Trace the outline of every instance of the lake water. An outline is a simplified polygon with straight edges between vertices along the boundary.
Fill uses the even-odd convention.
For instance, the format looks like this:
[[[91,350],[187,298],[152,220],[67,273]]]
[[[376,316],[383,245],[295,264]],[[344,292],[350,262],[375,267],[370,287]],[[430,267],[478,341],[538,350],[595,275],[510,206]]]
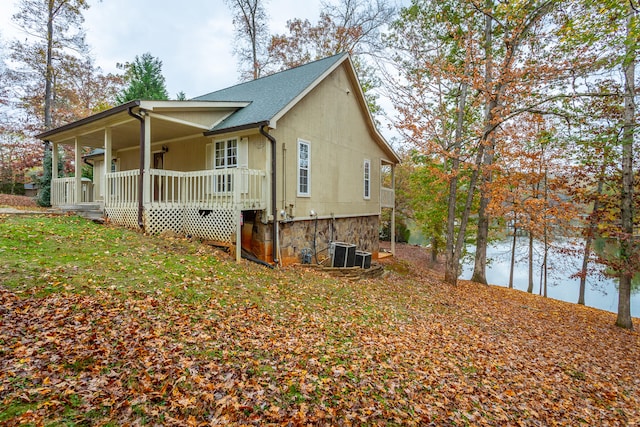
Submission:
[[[575,256],[550,252],[548,262],[548,284],[547,293],[548,297],[573,303],[577,303],[579,292],[579,279],[573,279],[569,277],[581,268],[582,258],[579,254]],[[587,276],[585,299],[585,305],[616,313],[618,304],[617,280],[606,278],[599,275]],[[487,256],[490,260],[487,266],[487,281],[492,284],[507,287],[509,282],[510,256],[510,242],[503,241],[490,244],[487,250]],[[528,286],[528,263],[527,259],[528,243],[528,238],[520,238],[517,244],[516,257],[517,262],[514,269],[514,288],[526,291]],[[540,267],[542,256],[541,246],[537,246],[534,252],[534,294],[540,294]],[[640,292],[632,292],[631,303],[631,316],[640,318]],[[471,276],[473,269],[473,257],[465,260],[460,278],[468,280]],[[476,250],[472,247],[470,251]]]

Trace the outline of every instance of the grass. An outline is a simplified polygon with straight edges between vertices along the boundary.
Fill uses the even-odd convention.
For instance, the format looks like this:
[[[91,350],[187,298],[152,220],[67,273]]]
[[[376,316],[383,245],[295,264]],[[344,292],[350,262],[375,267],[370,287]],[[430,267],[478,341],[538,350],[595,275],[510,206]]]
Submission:
[[[14,402],[4,407],[0,406],[0,423],[3,423],[13,419],[21,415],[30,410],[33,410],[37,408],[37,403],[32,403]]]
[[[215,270],[216,260],[197,253],[201,248],[186,241],[176,240],[171,241],[146,236],[127,229],[98,225],[79,217],[33,217],[5,217],[0,230],[0,273],[3,277],[3,285],[19,293],[34,293],[41,295],[62,289],[79,293],[91,292],[97,288],[105,288],[126,293],[135,290],[148,293],[180,281],[201,281],[202,277],[194,275],[194,271],[210,270],[212,274],[233,274],[232,269],[222,272]],[[189,286],[189,292],[177,292],[182,298],[197,300],[198,296],[197,290]]]

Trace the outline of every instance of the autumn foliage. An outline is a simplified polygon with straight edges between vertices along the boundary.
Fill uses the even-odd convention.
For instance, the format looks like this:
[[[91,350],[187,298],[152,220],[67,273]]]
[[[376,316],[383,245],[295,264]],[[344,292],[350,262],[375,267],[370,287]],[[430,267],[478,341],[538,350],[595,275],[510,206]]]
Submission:
[[[73,218],[4,218],[0,218],[0,344],[0,423],[7,425],[87,424],[240,425],[635,425],[640,423],[640,385],[636,371],[640,357],[640,334],[613,327],[613,314],[505,289],[462,281],[456,288],[442,283],[439,274],[398,259],[386,265],[387,274],[378,280],[342,281],[301,267],[272,271],[251,263],[235,264],[205,245],[178,239],[158,239]],[[44,247],[52,247],[47,259],[33,256]],[[409,251],[411,259],[420,259],[421,249]]]

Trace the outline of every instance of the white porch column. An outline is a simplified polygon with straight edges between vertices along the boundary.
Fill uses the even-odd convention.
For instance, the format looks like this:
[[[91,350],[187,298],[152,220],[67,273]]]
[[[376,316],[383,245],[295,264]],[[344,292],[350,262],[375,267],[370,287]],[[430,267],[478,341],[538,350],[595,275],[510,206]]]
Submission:
[[[80,144],[78,139],[76,136],[75,141],[75,198],[74,203],[77,204],[82,202],[82,156]]]
[[[52,176],[52,180],[58,178],[58,160],[59,156],[58,149],[58,143],[53,141],[52,146],[52,164],[51,168]]]
[[[395,165],[391,164],[391,186],[394,191],[394,200],[391,215],[391,252],[394,257],[396,254],[396,247],[395,224],[395,211],[396,213],[395,204]]]
[[[58,178],[58,160],[59,156],[58,151],[58,143],[53,141],[51,149],[52,150],[51,155],[52,164],[51,167],[51,173],[50,196],[50,201],[51,205],[55,206],[59,205],[61,201],[57,192],[56,191],[56,186],[53,181],[53,180]]]
[[[107,185],[107,174],[111,172],[112,146],[112,129],[109,127],[105,128],[104,141],[104,171],[103,176],[97,178],[102,180],[101,183],[103,194],[103,202],[105,207],[107,206],[107,202],[110,197],[110,186]]]
[[[273,211],[272,204],[272,194],[271,196],[272,188],[271,181],[273,176],[272,171],[272,156],[271,143],[268,138],[264,137],[264,145],[266,153],[265,158],[265,162],[264,169],[266,173],[265,179],[263,181],[265,184],[261,197],[266,197],[266,207],[262,216],[261,220],[263,224],[267,224],[269,217]],[[272,219],[276,221],[277,217]]]
[[[151,117],[148,115],[144,115],[145,120],[144,121],[145,130],[144,141],[144,164],[143,187],[143,201],[145,205],[151,204],[151,184],[150,176],[151,162]],[[142,110],[140,114],[143,114]]]

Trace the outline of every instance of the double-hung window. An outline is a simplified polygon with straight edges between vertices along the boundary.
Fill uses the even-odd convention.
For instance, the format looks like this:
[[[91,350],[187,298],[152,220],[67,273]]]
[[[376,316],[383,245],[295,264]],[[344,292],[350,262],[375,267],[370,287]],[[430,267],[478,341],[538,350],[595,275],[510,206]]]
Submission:
[[[232,139],[215,141],[214,152],[214,169],[218,170],[232,168],[236,168],[238,163],[238,144],[237,139]],[[232,174],[216,174],[215,183],[215,188],[216,192],[229,192],[233,190],[232,183]]]
[[[363,197],[367,200],[371,198],[371,161],[365,158],[363,166],[363,185],[364,183],[363,192]]]
[[[298,140],[298,148],[297,153],[298,157],[297,180],[297,196],[306,197],[310,196],[310,157],[310,143],[303,140]]]

